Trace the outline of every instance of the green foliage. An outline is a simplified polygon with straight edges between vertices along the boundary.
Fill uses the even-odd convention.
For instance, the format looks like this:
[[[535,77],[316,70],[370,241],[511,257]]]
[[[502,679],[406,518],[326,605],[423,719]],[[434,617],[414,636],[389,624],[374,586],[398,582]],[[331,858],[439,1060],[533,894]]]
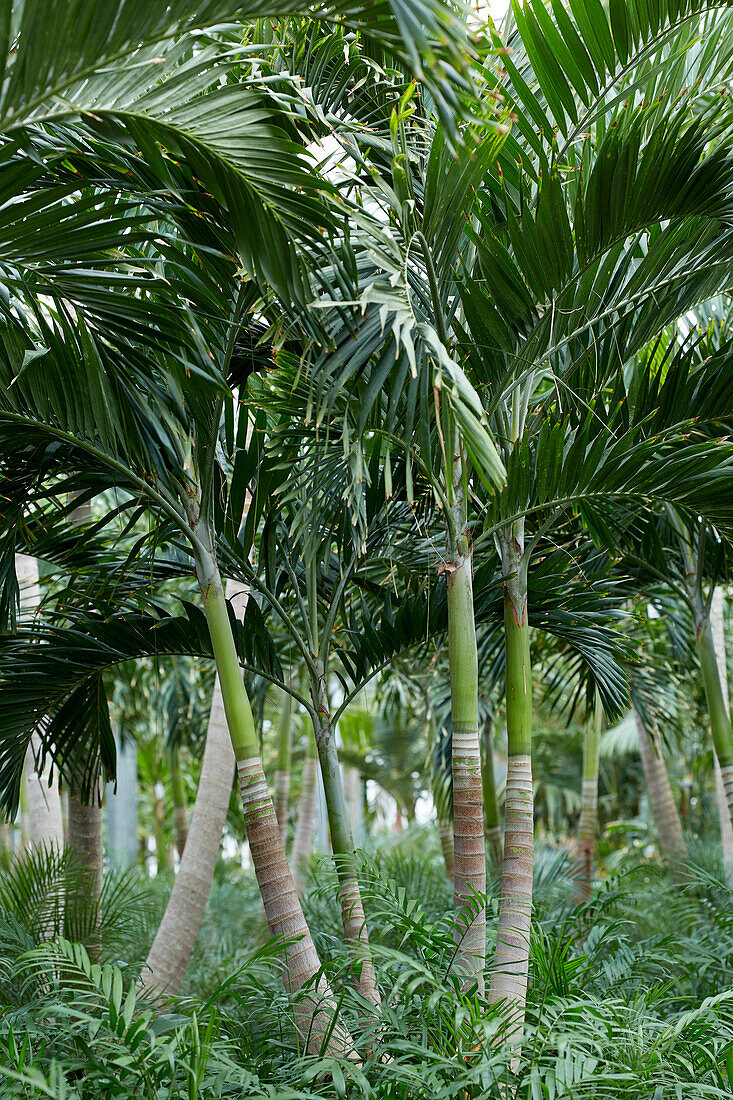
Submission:
[[[377,1019],[370,1018],[351,990],[331,878],[320,876],[307,899],[308,917],[319,931],[327,969],[340,994],[341,1009],[364,1052],[362,1063],[298,1055],[287,1000],[279,981],[279,949],[258,920],[251,878],[222,867],[185,995],[166,1013],[153,1013],[136,994],[133,976],[112,963],[92,965],[83,949],[61,938],[41,945],[6,912],[0,923],[0,1096],[95,1100],[100,1096],[209,1098],[245,1095],[283,1100],[305,1097],[422,1100],[460,1095],[498,1100],[511,1087],[522,1097],[685,1098],[728,1096],[727,1056],[733,1042],[733,1000],[726,990],[733,980],[733,925],[730,890],[714,871],[691,865],[684,883],[676,883],[644,860],[603,884],[586,907],[574,911],[569,904],[571,886],[564,854],[539,848],[537,864],[527,1032],[518,1066],[512,1066],[513,1048],[500,1040],[503,1011],[459,990],[448,969],[455,947],[450,892],[433,838],[418,830],[363,862],[360,875],[384,1004]],[[496,901],[489,898],[490,926],[496,921]]]

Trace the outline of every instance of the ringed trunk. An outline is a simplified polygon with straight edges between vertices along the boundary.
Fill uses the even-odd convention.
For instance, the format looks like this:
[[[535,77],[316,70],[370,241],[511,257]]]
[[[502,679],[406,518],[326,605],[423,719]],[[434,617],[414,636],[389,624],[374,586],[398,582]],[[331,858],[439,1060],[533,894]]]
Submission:
[[[493,735],[492,731],[491,720],[487,719],[484,725],[482,733],[482,781],[485,833],[487,851],[493,867],[500,870],[502,859],[502,832],[496,785],[494,761]]]
[[[530,648],[526,588],[521,569],[523,550],[523,529],[520,524],[517,530],[502,541],[506,666],[506,710],[508,753],[505,806],[504,848],[497,939],[489,995],[491,1003],[504,1001],[511,1013],[512,1033],[520,1039],[523,1027],[527,990],[533,883],[534,830],[533,817],[534,806],[531,755],[532,695]]]
[[[209,541],[208,532],[201,530],[197,566],[197,574],[221,687],[222,699],[239,779],[247,838],[269,928],[272,936],[283,936],[285,966],[289,991],[297,995],[294,1004],[295,1021],[304,1044],[314,1053],[325,1049],[328,1054],[345,1054],[353,1050],[353,1040],[345,1029],[333,1022],[339,1008],[328,983],[322,974],[320,961],[300,904],[282,843],[274,807],[264,773],[250,704],[243,681],[218,567],[212,553],[203,549]]]
[[[478,664],[474,615],[471,555],[466,534],[460,537],[457,558],[448,574],[448,639],[452,725],[452,761],[454,840],[454,911],[457,921],[457,941],[454,966],[467,988],[475,984],[480,995],[484,992],[486,917],[484,898],[486,890],[486,874],[481,766],[478,720]]]

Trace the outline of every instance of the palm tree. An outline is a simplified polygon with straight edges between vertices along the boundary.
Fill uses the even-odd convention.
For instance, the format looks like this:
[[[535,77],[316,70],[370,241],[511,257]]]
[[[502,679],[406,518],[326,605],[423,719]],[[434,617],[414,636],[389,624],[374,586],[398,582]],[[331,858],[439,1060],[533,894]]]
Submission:
[[[49,349],[41,372],[31,378],[27,371],[0,415],[15,460],[19,443],[27,460],[53,440],[64,448],[63,466],[50,467],[47,475],[67,477],[76,464],[81,481],[91,482],[97,492],[110,488],[129,493],[131,502],[142,500],[186,539],[193,557],[220,684],[229,733],[238,765],[248,838],[272,934],[284,935],[289,984],[295,993],[312,981],[314,989],[296,1001],[296,1015],[305,1041],[319,1048],[328,1031],[335,1006],[325,980],[319,977],[320,963],[297,898],[265,780],[250,706],[242,680],[215,549],[213,518],[217,430],[224,400],[208,381],[197,399],[195,386],[190,392],[183,420],[171,421],[166,407],[155,400],[153,387],[127,392],[132,404],[119,393],[113,397],[108,383],[116,370],[110,363],[104,375],[108,399],[105,405],[85,409],[81,422],[69,423],[65,410],[38,398],[69,363],[72,349],[78,349],[77,388],[89,386],[89,353],[96,355],[101,372],[104,349],[87,329],[80,333],[61,319],[55,331],[45,323]],[[225,376],[231,359],[242,294],[231,317],[225,321],[225,338],[211,330],[209,347],[217,349]],[[98,707],[102,684],[100,676],[84,692],[79,717],[89,722],[89,707]],[[22,346],[5,344],[6,384],[18,375]],[[47,725],[44,751],[68,752],[69,732],[54,736],[53,721]],[[181,393],[177,376],[161,365],[169,394]],[[156,422],[158,443],[150,449],[147,424]],[[84,776],[85,794],[99,780],[90,768]],[[336,1028],[330,1040],[339,1050],[348,1039]],[[145,419],[135,421],[135,401],[146,403]],[[10,802],[18,782],[13,778],[4,788]],[[71,378],[65,375],[65,392],[71,394]],[[158,471],[155,483],[149,483],[149,469]],[[67,711],[63,720],[73,727],[74,721]],[[198,420],[188,419],[198,409]]]
[[[348,377],[361,429],[384,433],[386,450],[407,445],[421,476],[429,480],[452,530],[444,563],[452,595],[457,729],[473,728],[474,667],[468,561],[497,544],[504,580],[505,667],[509,753],[502,900],[490,998],[509,1002],[521,1024],[526,988],[532,888],[531,668],[527,577],[533,556],[544,550],[543,538],[571,508],[577,508],[596,539],[613,544],[613,534],[601,508],[612,507],[619,526],[648,501],[672,499],[685,509],[718,511],[715,495],[729,474],[726,448],[715,451],[706,434],[726,402],[722,392],[706,402],[706,389],[717,377],[679,362],[674,372],[688,402],[676,400],[649,363],[641,388],[632,392],[620,381],[619,370],[674,317],[714,293],[727,277],[727,232],[721,223],[730,202],[727,146],[716,142],[717,109],[701,117],[685,87],[689,75],[715,81],[715,68],[703,73],[695,20],[677,29],[667,10],[634,27],[623,46],[603,21],[602,43],[560,10],[547,17],[521,12],[496,86],[517,117],[516,130],[501,148],[466,137],[467,160],[444,158],[440,131],[406,101],[392,119],[392,158],[371,196],[389,215],[371,227],[359,216],[361,313],[317,370],[322,393]],[[470,547],[465,535],[467,503],[479,502],[483,530]],[[495,490],[487,499],[477,477],[466,487],[464,446]],[[432,438],[414,420],[418,400],[424,418],[434,393],[439,415]],[[507,473],[507,488],[496,489],[501,480],[481,422],[491,429]],[[604,709],[616,714],[625,695],[599,682]],[[687,56],[678,70],[666,67],[665,35]],[[626,182],[608,215],[605,197],[622,164]],[[473,836],[470,812],[455,810],[463,836]],[[471,873],[456,876],[456,898],[465,900]],[[461,789],[471,791],[476,768],[467,759]],[[466,951],[479,969],[483,946],[471,940]],[[561,54],[573,87],[546,57]],[[692,469],[693,461],[710,472],[709,492]],[[448,405],[462,396],[453,412],[463,438],[456,441]],[[692,407],[707,424],[690,434]],[[635,64],[654,58],[641,85]],[[406,431],[400,431],[394,412],[402,398]],[[673,473],[669,465],[673,438],[681,461]],[[725,33],[726,20],[710,20],[711,34]],[[642,109],[663,87],[665,94],[653,110]],[[606,73],[617,94],[608,99]],[[475,390],[466,381],[457,359],[465,366]]]
[[[97,299],[57,278],[50,286],[59,303],[50,322],[31,304],[19,327],[14,317],[7,319],[23,347],[39,348],[38,337],[48,337],[49,353],[42,372],[33,371],[4,410],[4,426],[25,427],[28,440],[55,439],[91,467],[96,489],[111,483],[135,494],[176,529],[191,549],[219,677],[225,714],[237,762],[250,844],[272,930],[285,935],[290,984],[295,991],[319,973],[319,963],[296,896],[281,843],[273,845],[270,798],[264,780],[249,702],[241,679],[217,556],[214,526],[218,435],[227,395],[224,389],[246,296],[240,292],[230,310],[219,310],[220,331],[207,334],[218,366],[193,367],[204,384],[198,392],[179,375],[168,378],[172,404],[140,374],[124,396],[112,386],[103,359],[116,337],[107,324],[128,317],[134,333],[145,309],[121,310],[122,296]],[[212,2],[204,9],[179,2],[157,17],[150,9],[108,2],[95,16],[95,33],[75,55],[56,53],[34,68],[35,88],[24,74],[35,30],[50,13],[40,0],[23,8],[0,104],[0,121],[32,128],[36,118],[51,131],[58,117],[62,136],[75,154],[88,138],[89,119],[138,144],[166,184],[176,169],[156,143],[161,142],[194,164],[197,180],[223,201],[245,268],[289,300],[303,300],[307,280],[294,247],[296,225],[318,246],[318,231],[330,221],[321,199],[325,184],[304,166],[303,150],[285,134],[297,130],[295,114],[278,111],[254,76],[247,85],[220,86],[214,74],[221,52],[216,46],[196,52],[190,62],[175,35],[205,20],[242,16],[241,6]],[[425,23],[405,22],[401,9],[384,6],[338,10],[344,26],[355,25],[364,36],[420,69],[420,52],[432,61],[425,75],[448,119],[456,98],[444,80],[465,41],[463,27],[437,4],[424,8]],[[65,379],[63,408],[44,397],[41,417],[33,408],[61,359],[79,344],[65,308],[93,323],[84,332],[85,388],[90,383],[90,355],[103,399],[85,412],[71,411],[72,384]],[[326,1030],[315,997],[307,996],[298,1009],[304,1036],[317,1047]],[[104,163],[85,164],[94,183],[102,172],[119,189],[120,162],[130,169],[121,147],[109,145]],[[114,206],[93,247],[119,246],[127,213]],[[66,14],[77,29],[91,13],[91,6],[78,1]],[[186,341],[180,332],[170,347],[170,329],[161,337],[169,354],[185,356]],[[54,259],[74,250],[69,234],[54,241]],[[7,341],[5,367],[15,380],[20,365]],[[150,332],[162,333],[157,309],[146,317]],[[271,171],[262,173],[258,151],[267,148]],[[161,64],[174,71],[169,83],[159,81]],[[86,206],[86,224],[99,217],[92,201]],[[124,182],[127,190],[146,173],[143,169]],[[42,216],[51,224],[56,213],[46,206]],[[285,124],[280,128],[261,122],[263,116]],[[72,226],[77,235],[85,220],[77,217]],[[163,444],[147,447],[158,432]],[[89,774],[85,784],[89,791],[97,778]],[[328,1000],[329,992],[322,979],[318,984]],[[151,485],[149,470],[160,471]],[[24,217],[24,230],[35,227]],[[116,92],[124,85],[127,100]]]

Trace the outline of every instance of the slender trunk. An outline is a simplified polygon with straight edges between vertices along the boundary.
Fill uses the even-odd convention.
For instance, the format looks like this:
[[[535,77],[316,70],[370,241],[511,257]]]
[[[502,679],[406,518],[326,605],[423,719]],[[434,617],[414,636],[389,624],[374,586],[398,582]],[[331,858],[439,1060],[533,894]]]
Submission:
[[[574,872],[576,901],[585,902],[590,899],[593,873],[597,824],[598,786],[599,754],[602,711],[599,694],[596,692],[594,713],[586,720],[583,747],[582,787],[581,810],[577,838]]]
[[[296,829],[291,857],[294,879],[298,894],[303,895],[306,883],[306,870],[312,855],[316,810],[316,797],[317,765],[315,741],[309,736],[304,763]]]
[[[210,540],[208,532],[199,528],[199,552],[197,556],[197,574],[221,687],[223,704],[239,777],[245,825],[251,856],[271,934],[283,937],[285,966],[290,991],[297,994],[307,985],[309,989],[297,998],[294,1005],[295,1021],[303,1041],[312,1052],[320,1051],[324,1045],[330,1054],[343,1053],[352,1048],[354,1042],[345,1030],[334,1023],[337,1005],[328,983],[321,973],[321,963],[302,911],[281,839],[274,808],[264,773],[250,704],[243,681],[218,567],[212,552],[202,549]]]
[[[65,911],[67,938],[84,942],[92,961],[98,961],[101,951],[101,899],[103,879],[103,794],[100,781],[90,792],[88,799],[82,800],[81,792],[83,765],[78,765],[73,776],[69,799],[67,842],[81,873],[67,894]]]
[[[185,785],[180,760],[180,748],[176,744],[171,748],[170,757],[171,785],[174,808],[174,824],[176,849],[181,860],[183,856],[188,834],[188,809],[186,799]]]
[[[347,946],[352,960],[356,987],[360,995],[376,1006],[381,1003],[369,944],[368,933],[359,883],[351,828],[333,726],[331,722],[325,672],[321,669],[320,682],[314,684],[312,690],[320,721],[316,734],[316,744],[325,794],[333,854],[338,876],[343,927]]]
[[[500,905],[496,945],[489,996],[491,1002],[505,1001],[512,1012],[512,1032],[519,1037],[523,1028],[527,989],[532,902],[534,845],[532,768],[531,761],[532,687],[526,587],[521,567],[523,552],[523,525],[519,524],[517,530],[502,539],[502,560],[504,579],[504,607],[506,666],[506,709],[508,752],[505,804],[504,848]]]
[[[728,884],[733,883],[733,827],[724,778],[717,753],[714,748],[714,758],[716,793],[719,812],[724,869]],[[710,615],[711,629],[724,705],[730,723],[730,711],[728,687],[725,631],[724,627],[722,590],[718,587],[713,594]]]
[[[474,616],[471,553],[466,532],[460,532],[454,560],[448,574],[448,640],[451,698],[454,841],[454,910],[457,920],[457,943],[454,965],[467,986],[475,984],[480,995],[484,992],[486,912],[483,900],[486,890],[486,873],[480,749],[478,725],[478,665]]]
[[[64,845],[64,834],[60,796],[57,782],[50,783],[50,773],[47,766],[40,775],[36,768],[35,759],[40,754],[41,744],[38,734],[34,733],[26,755],[24,781],[27,786],[27,803],[29,842],[32,847],[41,847],[62,849]]]
[[[222,833],[231,796],[235,762],[225,716],[219,677],[215,681],[201,772],[189,830],[189,835],[166,909],[148,956],[141,980],[148,994],[161,1006],[166,1004],[170,995],[178,992],[198,934],[206,907],[220,848]]]
[[[45,846],[62,848],[64,844],[64,834],[57,774],[55,783],[51,783],[51,769],[47,764],[40,773],[35,762],[41,758],[42,743],[38,733],[33,733],[26,755],[24,779],[26,798],[28,843],[34,847]],[[21,617],[30,619],[37,611],[40,601],[38,563],[36,559],[24,554],[16,554],[15,559],[15,568],[20,590]]]
[[[454,875],[454,842],[453,823],[448,819],[439,817],[437,820],[437,828],[446,869],[449,880],[453,883]]]
[[[653,816],[658,833],[660,849],[664,859],[673,868],[679,864],[686,854],[686,848],[679,814],[673,795],[661,747],[657,741],[653,742],[644,725],[638,712],[633,710],[638,734],[640,752]]]
[[[354,843],[357,848],[363,843],[364,825],[362,779],[358,769],[351,767],[345,767],[343,778],[345,794]]]
[[[287,836],[289,790],[290,784],[291,740],[291,718],[292,698],[288,693],[284,693],[280,721],[278,737],[278,752],[277,767],[275,775],[275,810],[280,830],[282,843],[285,848]]]
[[[726,700],[723,693],[718,663],[718,657],[710,619],[702,610],[699,615],[696,634],[697,646],[710,721],[714,748],[719,762],[729,821],[733,819],[733,738]]]
[[[75,911],[87,911],[90,917],[88,948],[90,957],[96,958],[101,953],[101,897],[103,878],[103,812],[102,808],[104,792],[100,779],[89,792],[88,798],[81,798],[84,774],[97,774],[102,771],[97,751],[81,747],[79,758],[72,769],[69,797],[67,844],[84,870],[79,891],[74,891],[74,897],[67,900],[67,916],[73,920]],[[73,510],[69,519],[75,528],[91,521],[91,503],[86,501]]]
[[[106,848],[111,865],[125,869],[136,866],[138,859],[137,821],[137,744],[116,735],[117,757],[116,782],[107,784],[105,799],[106,821]]]
[[[502,860],[502,832],[496,785],[494,762],[493,736],[491,719],[487,719],[484,724],[482,732],[482,783],[485,833],[487,851],[493,867],[500,868]]]

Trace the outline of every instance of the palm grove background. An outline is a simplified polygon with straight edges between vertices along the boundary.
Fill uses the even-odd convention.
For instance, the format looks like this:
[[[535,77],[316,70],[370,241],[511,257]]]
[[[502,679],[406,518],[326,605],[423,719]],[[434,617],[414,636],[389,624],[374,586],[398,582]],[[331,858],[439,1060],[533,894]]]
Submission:
[[[729,541],[733,532],[731,281],[733,33],[726,7],[675,0],[527,0],[495,27],[488,14],[433,0],[340,4],[10,0],[0,3],[0,798],[4,815],[0,880],[0,1096],[130,1097],[727,1097],[733,1088],[733,756],[726,659]]]

